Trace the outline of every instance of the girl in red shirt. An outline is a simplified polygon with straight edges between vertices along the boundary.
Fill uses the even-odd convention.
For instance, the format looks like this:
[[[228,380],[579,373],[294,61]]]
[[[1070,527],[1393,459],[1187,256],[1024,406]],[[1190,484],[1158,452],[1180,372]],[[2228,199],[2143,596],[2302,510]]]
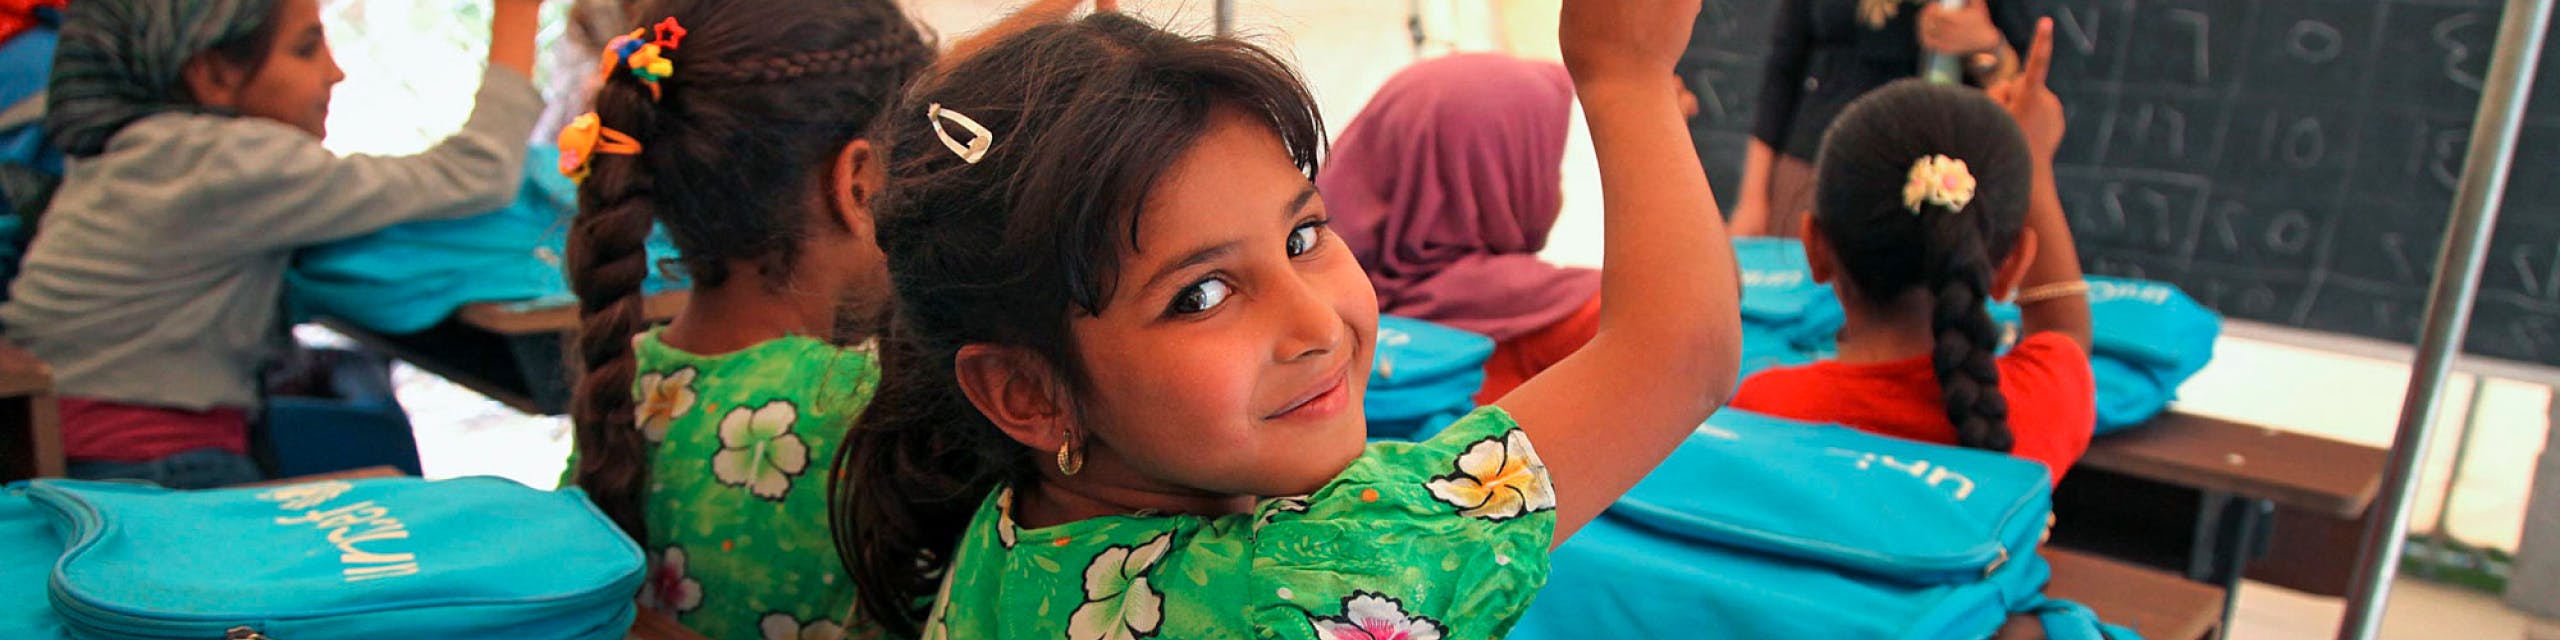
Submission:
[[[1732,407],[1788,418],[1844,424],[1887,435],[2012,453],[2048,465],[2057,481],[2086,449],[2094,421],[2094,386],[2087,353],[2091,322],[2075,251],[2053,181],[2052,158],[2063,129],[2060,105],[2043,83],[2050,50],[2050,25],[2041,25],[2025,73],[1987,91],[1906,80],[1872,92],[1849,107],[1826,135],[1819,159],[1815,210],[1800,230],[1815,279],[1833,284],[1846,312],[1836,360],[1764,372],[1743,383]],[[2022,338],[2006,356],[1993,356],[2000,337],[1984,305],[1993,297],[2014,298],[2022,309]]]

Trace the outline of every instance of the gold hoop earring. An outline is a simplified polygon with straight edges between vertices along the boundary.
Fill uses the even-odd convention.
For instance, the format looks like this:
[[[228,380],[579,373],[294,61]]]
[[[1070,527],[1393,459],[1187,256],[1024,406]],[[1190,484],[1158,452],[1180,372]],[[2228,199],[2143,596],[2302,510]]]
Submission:
[[[1076,446],[1076,442],[1073,431],[1068,431],[1068,437],[1057,452],[1056,463],[1062,475],[1071,476],[1078,474],[1083,467],[1085,461],[1082,452]]]

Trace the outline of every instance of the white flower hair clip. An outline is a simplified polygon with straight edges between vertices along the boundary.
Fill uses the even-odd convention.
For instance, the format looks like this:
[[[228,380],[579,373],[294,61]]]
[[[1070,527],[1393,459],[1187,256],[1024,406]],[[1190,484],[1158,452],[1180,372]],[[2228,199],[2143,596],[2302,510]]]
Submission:
[[[1939,205],[1951,212],[1961,211],[1975,196],[1976,182],[1965,162],[1942,155],[1931,155],[1920,158],[1912,167],[1903,193],[1904,205],[1915,214],[1924,213],[1923,204]]]
[[[970,117],[955,111],[946,110],[938,103],[931,103],[927,114],[935,132],[943,144],[967,163],[975,164],[981,161],[992,145],[993,135],[991,131]],[[945,129],[946,120],[957,125],[973,137],[966,144],[958,140]]]

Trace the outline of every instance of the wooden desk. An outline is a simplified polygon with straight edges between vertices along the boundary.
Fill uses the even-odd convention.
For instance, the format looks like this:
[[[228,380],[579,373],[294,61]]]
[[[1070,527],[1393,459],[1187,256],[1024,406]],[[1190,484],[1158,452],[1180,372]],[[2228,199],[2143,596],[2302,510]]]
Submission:
[[[0,482],[66,475],[66,467],[59,421],[59,410],[50,366],[23,349],[0,341]]]
[[[2069,551],[2047,548],[2041,553],[2052,565],[2053,577],[2046,590],[2048,596],[2075,601],[2092,608],[2104,622],[2130,627],[2149,640],[2195,640],[2212,634],[2224,617],[2225,590],[2146,568]],[[2000,640],[2034,640],[2046,637],[2039,621],[2030,615],[2014,618],[1994,637]]]
[[[2098,439],[2056,493],[2057,524],[2053,545],[2095,552],[2184,574],[2187,578],[2221,586],[2231,598],[2245,576],[2312,593],[2339,594],[2345,590],[2365,516],[2378,491],[2385,450],[2233,421],[2172,411],[2143,427]]]
[[[325,317],[319,322],[368,346],[519,410],[531,414],[556,415],[564,414],[572,392],[573,366],[567,358],[569,342],[579,325],[574,305],[532,306],[525,303],[479,303],[462,307],[453,317],[424,331],[402,336],[387,335]],[[644,314],[651,322],[669,320],[689,302],[689,292],[676,291],[654,295],[644,299]]]
[[[530,306],[520,303],[478,303],[463,307],[455,315],[462,323],[502,335],[515,336],[543,334],[566,334],[579,328],[578,311],[574,305],[544,306]],[[644,316],[652,322],[672,319],[689,301],[689,292],[679,290],[648,296],[643,301]]]
[[[2387,454],[2384,450],[2261,426],[2173,411],[2165,413],[2141,428],[2096,439],[2079,465],[2206,491],[2271,501],[2279,505],[2351,519],[2360,518],[2377,494]]]

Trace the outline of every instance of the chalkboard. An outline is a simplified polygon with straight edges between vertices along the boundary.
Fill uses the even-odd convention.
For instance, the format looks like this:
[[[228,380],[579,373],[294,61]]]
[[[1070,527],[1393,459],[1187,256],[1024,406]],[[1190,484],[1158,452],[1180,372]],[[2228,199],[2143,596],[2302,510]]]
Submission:
[[[2092,273],[2169,281],[2230,317],[2401,342],[2414,342],[2504,3],[2488,0],[2045,0],[2038,9],[2057,20],[2052,83],[2068,110],[2069,132],[2058,159],[2057,178],[2086,269]],[[2551,39],[2535,88],[2466,348],[2469,354],[2560,367],[2560,79],[2560,39]],[[1738,187],[1777,1],[1708,0],[1679,71],[1702,104],[1691,135],[1728,205]]]

